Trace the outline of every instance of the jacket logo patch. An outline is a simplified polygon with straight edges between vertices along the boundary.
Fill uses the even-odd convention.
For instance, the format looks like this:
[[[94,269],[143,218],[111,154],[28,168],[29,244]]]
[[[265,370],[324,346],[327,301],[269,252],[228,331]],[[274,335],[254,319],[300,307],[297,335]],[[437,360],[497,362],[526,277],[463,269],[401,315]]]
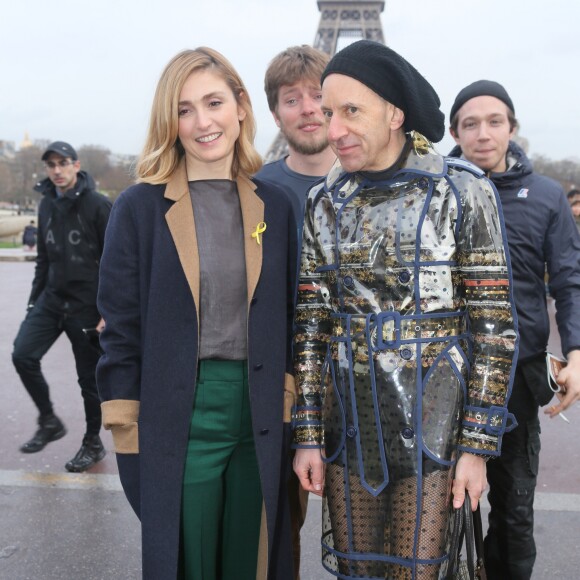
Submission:
[[[78,230],[70,230],[67,235],[69,244],[75,246],[81,243],[81,232]],[[54,233],[52,229],[47,231],[45,242],[47,244],[56,244]]]
[[[73,245],[77,245],[80,243],[81,239],[81,235],[80,231],[76,230],[71,230],[68,235],[68,239],[70,244]]]
[[[520,198],[527,198],[529,189],[525,188],[523,188],[517,193],[517,197]]]

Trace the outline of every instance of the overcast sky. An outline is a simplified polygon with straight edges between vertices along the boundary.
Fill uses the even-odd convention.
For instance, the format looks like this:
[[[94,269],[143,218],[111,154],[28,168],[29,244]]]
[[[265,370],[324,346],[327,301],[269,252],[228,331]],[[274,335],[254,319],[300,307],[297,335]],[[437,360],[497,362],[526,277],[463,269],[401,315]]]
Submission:
[[[251,95],[258,122],[257,148],[263,155],[277,133],[263,93],[263,74],[270,59],[289,45],[313,43],[320,16],[316,0],[92,0],[20,0],[4,0],[0,20],[0,139],[20,144],[26,131],[32,139],[66,140],[77,146],[92,144],[105,146],[116,153],[137,154],[143,143],[154,89],[164,65],[180,50],[205,45],[221,51],[238,69]],[[387,44],[410,61],[430,81],[439,94],[446,117],[457,92],[472,81],[485,78],[502,82],[512,97],[521,126],[520,134],[529,140],[530,154],[543,154],[554,159],[579,157],[580,117],[578,110],[580,91],[580,1],[571,0],[386,0],[382,23]],[[446,154],[454,144],[447,135],[437,148]]]

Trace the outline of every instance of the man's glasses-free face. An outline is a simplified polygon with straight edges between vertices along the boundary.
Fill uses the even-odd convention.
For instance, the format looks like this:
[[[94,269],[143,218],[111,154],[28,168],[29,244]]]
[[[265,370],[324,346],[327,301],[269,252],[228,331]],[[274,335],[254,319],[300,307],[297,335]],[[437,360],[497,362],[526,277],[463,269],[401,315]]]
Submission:
[[[44,163],[45,167],[49,170],[54,170],[57,166],[61,168],[64,168],[75,163],[73,162],[75,161],[69,160],[64,159],[57,162],[49,161]]]

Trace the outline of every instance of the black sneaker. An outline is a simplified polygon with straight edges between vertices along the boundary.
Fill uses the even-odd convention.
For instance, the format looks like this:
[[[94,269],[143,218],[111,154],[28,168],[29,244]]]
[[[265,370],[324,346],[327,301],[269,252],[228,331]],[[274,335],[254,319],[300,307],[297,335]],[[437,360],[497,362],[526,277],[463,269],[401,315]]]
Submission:
[[[66,470],[70,472],[84,472],[106,456],[106,451],[99,436],[84,436],[81,447],[73,459],[72,459],[65,464]]]
[[[24,453],[35,453],[41,451],[48,443],[62,438],[67,432],[66,428],[61,421],[56,415],[52,414],[53,415],[41,416],[38,419],[38,423],[39,427],[34,436],[28,441],[20,447],[20,451]]]

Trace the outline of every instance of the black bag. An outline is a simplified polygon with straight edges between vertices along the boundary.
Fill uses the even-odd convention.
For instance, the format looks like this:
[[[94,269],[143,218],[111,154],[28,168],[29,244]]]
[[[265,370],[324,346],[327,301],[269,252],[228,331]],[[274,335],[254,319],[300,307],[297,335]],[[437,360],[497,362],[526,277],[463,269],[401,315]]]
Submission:
[[[471,503],[467,491],[462,507],[454,510],[454,518],[449,551],[449,560],[445,580],[487,580],[484,564],[483,553],[483,535],[481,513],[479,503],[476,512],[471,512]],[[465,543],[466,560],[461,559],[462,547]]]

